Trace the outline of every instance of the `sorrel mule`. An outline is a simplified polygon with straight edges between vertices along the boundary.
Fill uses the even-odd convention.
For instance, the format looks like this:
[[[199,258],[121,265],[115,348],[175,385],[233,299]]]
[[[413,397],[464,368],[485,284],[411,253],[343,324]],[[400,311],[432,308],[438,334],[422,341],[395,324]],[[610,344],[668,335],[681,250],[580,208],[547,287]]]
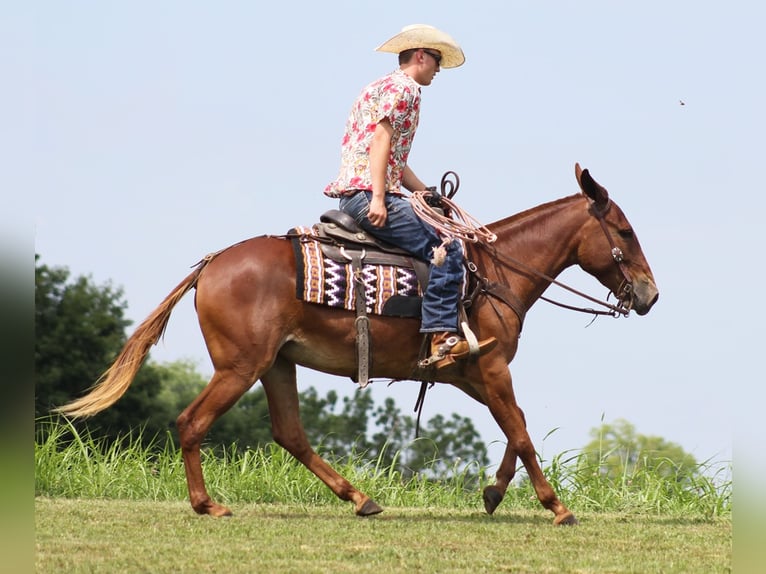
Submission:
[[[268,400],[274,439],[321,479],[339,498],[353,502],[357,516],[374,515],[382,510],[373,500],[355,488],[311,449],[300,419],[295,365],[350,378],[356,374],[354,313],[299,301],[296,297],[296,269],[291,242],[281,237],[261,236],[241,242],[203,260],[135,331],[113,364],[89,394],[62,407],[59,412],[76,417],[93,415],[115,403],[126,391],[153,344],[158,341],[176,304],[189,291],[196,288],[196,307],[201,328],[215,371],[208,385],[177,419],[191,505],[197,513],[221,516],[232,514],[229,509],[211,500],[205,488],[200,459],[200,445],[211,425],[260,379]],[[452,384],[488,407],[507,438],[507,447],[496,475],[496,483],[484,490],[485,509],[491,514],[500,503],[515,472],[517,457],[522,461],[542,505],[554,513],[554,524],[576,524],[575,516],[560,501],[542,473],[526,428],[524,415],[516,402],[508,365],[515,356],[523,315],[564,268],[577,264],[615,294],[625,314],[631,309],[640,315],[646,314],[658,298],[657,287],[633,230],[620,208],[609,199],[607,191],[576,165],[576,176],[583,193],[551,202],[487,225],[498,237],[493,245],[470,245],[466,257],[475,264],[478,274],[500,289],[494,296],[485,292],[476,299],[471,309],[469,325],[479,339],[494,336],[499,342],[495,349],[475,361],[460,361],[438,372],[438,382]],[[371,315],[369,326],[374,359],[370,376],[415,381],[425,376],[416,368],[421,341],[418,320]]]

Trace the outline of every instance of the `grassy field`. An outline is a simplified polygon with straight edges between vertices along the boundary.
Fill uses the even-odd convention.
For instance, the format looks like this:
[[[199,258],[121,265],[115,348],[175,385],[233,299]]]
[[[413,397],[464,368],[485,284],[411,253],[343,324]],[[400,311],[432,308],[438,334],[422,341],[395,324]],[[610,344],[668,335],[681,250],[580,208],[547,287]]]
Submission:
[[[545,466],[546,475],[581,522],[578,527],[553,527],[552,514],[540,507],[526,483],[513,487],[493,517],[484,514],[480,491],[484,483],[483,470],[464,464],[449,481],[405,480],[397,472],[360,459],[338,462],[335,467],[385,508],[384,514],[369,518],[356,518],[351,504],[338,501],[328,489],[279,448],[204,456],[204,468],[211,496],[233,509],[235,516],[224,520],[195,515],[189,506],[180,454],[172,446],[160,451],[130,443],[107,448],[90,439],[77,437],[70,443],[60,441],[68,429],[60,429],[35,447],[36,572],[377,572],[730,572],[732,556],[731,481],[711,473],[692,484],[677,485],[665,477],[631,476],[619,481],[605,481],[595,473],[576,473],[556,459]]]
[[[195,515],[185,502],[36,498],[36,572],[149,572],[153,573],[256,572],[490,572],[541,573],[550,572],[719,573],[731,570],[731,522],[725,519],[705,520],[679,517],[627,516],[609,513],[581,514],[579,527],[553,527],[546,512],[501,508],[491,517],[477,510],[434,508],[390,508],[376,518],[356,518],[349,505],[320,505],[248,504],[239,507],[233,518],[219,519]]]

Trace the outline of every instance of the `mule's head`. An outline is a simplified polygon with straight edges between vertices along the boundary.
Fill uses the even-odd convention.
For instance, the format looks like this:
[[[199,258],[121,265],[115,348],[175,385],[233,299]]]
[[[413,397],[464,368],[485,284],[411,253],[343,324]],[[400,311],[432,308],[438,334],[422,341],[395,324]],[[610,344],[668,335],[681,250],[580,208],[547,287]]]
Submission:
[[[586,271],[595,277],[615,295],[625,309],[632,309],[639,315],[647,314],[658,298],[659,294],[650,267],[646,260],[634,231],[621,209],[610,199],[607,190],[593,179],[587,169],[583,171],[577,163],[575,169],[576,177],[581,190],[590,200],[589,211],[592,219],[583,228],[583,236],[578,248],[578,263]]]

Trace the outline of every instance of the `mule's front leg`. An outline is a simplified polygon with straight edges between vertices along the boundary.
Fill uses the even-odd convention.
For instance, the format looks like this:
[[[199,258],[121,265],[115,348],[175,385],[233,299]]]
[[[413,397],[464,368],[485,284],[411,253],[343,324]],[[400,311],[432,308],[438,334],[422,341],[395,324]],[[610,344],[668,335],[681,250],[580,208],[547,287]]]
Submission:
[[[261,378],[267,398],[272,426],[272,434],[275,441],[289,452],[328,486],[340,499],[354,502],[356,515],[369,516],[382,512],[382,508],[366,495],[355,488],[320,457],[316,453],[309,444],[299,415],[299,398],[297,390],[295,365],[279,357],[270,370]]]
[[[516,401],[512,386],[510,372],[502,375],[490,378],[486,383],[487,405],[507,438],[508,442],[505,454],[497,475],[497,484],[485,489],[484,498],[487,512],[493,511],[502,499],[509,483],[515,472],[515,462],[517,455],[522,461],[539,500],[544,507],[555,514],[554,524],[577,524],[576,517],[561,502],[544,476],[536,458],[534,447],[528,434],[523,414]]]

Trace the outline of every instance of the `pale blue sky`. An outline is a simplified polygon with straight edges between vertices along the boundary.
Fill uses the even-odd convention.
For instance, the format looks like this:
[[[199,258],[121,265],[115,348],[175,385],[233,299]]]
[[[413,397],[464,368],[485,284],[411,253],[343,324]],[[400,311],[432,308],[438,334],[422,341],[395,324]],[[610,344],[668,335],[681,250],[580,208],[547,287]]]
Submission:
[[[660,301],[646,318],[596,320],[539,302],[530,312],[511,373],[535,445],[545,458],[586,445],[590,428],[624,417],[641,432],[677,442],[698,459],[729,460],[738,419],[744,446],[757,446],[750,424],[764,398],[764,376],[755,359],[761,352],[760,267],[764,185],[760,172],[764,148],[763,31],[766,9],[758,2],[408,2],[393,0],[382,5],[359,2],[35,2],[8,7],[0,45],[12,91],[3,90],[2,192],[33,198],[35,248],[45,262],[124,287],[130,319],[141,321],[202,256],[250,236],[283,232],[297,224],[310,224],[336,202],[321,195],[324,185],[336,176],[343,125],[352,100],[364,84],[395,68],[395,56],[373,50],[407,23],[430,23],[460,41],[467,57],[464,67],[442,71],[423,93],[423,111],[410,162],[423,181],[436,183],[446,169],[458,172],[463,185],[455,200],[483,223],[577,191],[572,166],[580,161],[610,192],[635,227],[660,288]],[[164,341],[151,354],[156,361],[192,358],[204,374],[212,372],[189,296],[175,311]],[[486,409],[445,385],[430,391],[423,418],[455,412],[471,417],[487,443],[505,440]],[[392,395],[405,412],[414,406],[418,384],[373,385],[376,402]],[[302,370],[299,385],[353,393],[351,381]],[[600,297],[605,290],[580,270],[569,270],[561,278]],[[493,465],[499,462],[502,446],[491,447]],[[554,289],[549,294],[575,302]]]

